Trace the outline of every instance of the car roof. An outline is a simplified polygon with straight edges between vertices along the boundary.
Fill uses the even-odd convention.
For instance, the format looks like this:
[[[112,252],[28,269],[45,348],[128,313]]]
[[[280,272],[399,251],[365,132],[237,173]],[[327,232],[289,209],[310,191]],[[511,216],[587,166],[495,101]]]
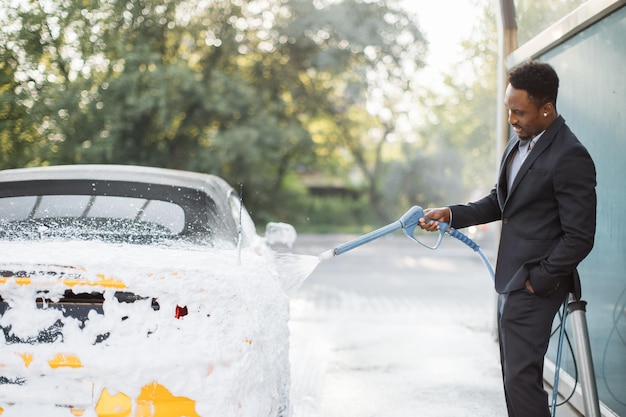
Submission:
[[[176,186],[182,186],[202,190],[211,195],[228,194],[233,188],[220,177],[214,175],[173,169],[131,165],[78,164],[74,165],[64,165],[0,170],[0,182],[8,182],[42,180],[60,180],[75,179],[121,181],[129,181]]]

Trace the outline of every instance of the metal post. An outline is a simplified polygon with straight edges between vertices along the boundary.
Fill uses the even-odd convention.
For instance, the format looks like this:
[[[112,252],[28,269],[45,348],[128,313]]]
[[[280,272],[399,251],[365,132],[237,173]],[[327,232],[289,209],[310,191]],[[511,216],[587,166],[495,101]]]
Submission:
[[[499,12],[497,15],[498,35],[498,61],[497,74],[498,80],[497,84],[496,129],[496,160],[494,165],[497,173],[502,152],[511,134],[509,127],[507,110],[503,103],[505,92],[508,82],[507,71],[507,58],[518,48],[518,32],[516,20],[515,0],[498,0]]]
[[[570,302],[568,308],[570,318],[573,331],[576,357],[581,386],[586,417],[601,417],[595,374],[590,347],[588,330],[586,318],[586,301],[579,300]]]

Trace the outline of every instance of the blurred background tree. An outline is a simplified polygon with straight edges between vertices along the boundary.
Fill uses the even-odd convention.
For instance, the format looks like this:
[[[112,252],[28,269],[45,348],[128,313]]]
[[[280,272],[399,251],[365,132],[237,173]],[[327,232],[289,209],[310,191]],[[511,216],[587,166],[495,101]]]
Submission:
[[[464,46],[466,53],[446,80],[445,91],[433,89],[428,79],[419,78],[428,47],[415,16],[403,9],[398,0],[375,1],[355,0],[81,0],[75,1],[9,0],[0,7],[0,169],[55,164],[98,163],[150,165],[218,174],[239,190],[257,223],[279,219],[305,229],[368,227],[395,219],[411,205],[431,206],[466,199],[492,185],[496,163],[494,134],[496,33],[495,11],[489,1],[476,2],[484,10],[474,35]],[[540,13],[535,6],[526,15]],[[573,1],[553,0],[551,4]]]

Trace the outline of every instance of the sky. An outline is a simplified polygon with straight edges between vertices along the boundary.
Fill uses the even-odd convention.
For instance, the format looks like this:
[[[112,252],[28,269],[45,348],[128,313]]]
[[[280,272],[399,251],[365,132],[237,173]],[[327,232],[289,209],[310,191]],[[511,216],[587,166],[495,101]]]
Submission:
[[[436,71],[441,70],[445,71],[448,66],[458,60],[459,45],[462,40],[468,37],[475,22],[475,12],[471,0],[446,0],[442,1],[424,0],[402,0],[404,7],[417,15],[420,28],[429,42],[429,54],[426,58],[427,65],[431,67]]]

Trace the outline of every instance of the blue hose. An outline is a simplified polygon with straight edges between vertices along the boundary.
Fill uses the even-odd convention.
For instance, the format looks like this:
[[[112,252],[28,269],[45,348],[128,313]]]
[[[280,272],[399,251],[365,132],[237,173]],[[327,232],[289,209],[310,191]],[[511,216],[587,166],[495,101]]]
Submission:
[[[559,332],[558,346],[555,367],[555,371],[553,387],[551,409],[551,417],[555,417],[556,413],[557,402],[558,396],[558,388],[560,372],[562,352],[562,348],[565,332],[565,321],[567,316],[568,306],[568,298],[567,296],[563,304],[562,313],[560,318],[561,322]]]
[[[466,235],[451,227],[449,227],[448,232],[451,236],[459,240],[465,244],[478,253],[482,261],[488,270],[493,281],[495,281],[495,274],[493,268],[491,264],[484,253],[480,248],[481,247]]]

